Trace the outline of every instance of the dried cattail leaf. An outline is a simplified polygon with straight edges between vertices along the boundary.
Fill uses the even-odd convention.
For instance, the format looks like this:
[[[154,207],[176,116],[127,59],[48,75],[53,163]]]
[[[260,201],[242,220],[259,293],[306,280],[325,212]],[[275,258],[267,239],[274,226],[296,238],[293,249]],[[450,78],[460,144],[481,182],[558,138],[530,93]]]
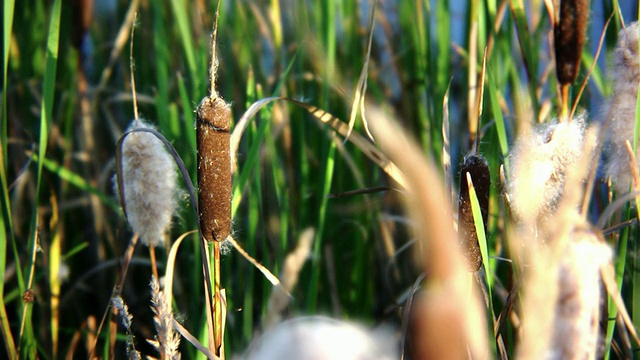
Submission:
[[[584,43],[589,13],[589,0],[562,0],[560,6],[560,16],[555,25],[554,31],[555,43],[556,67],[558,80],[561,85],[569,85],[574,82],[577,77],[580,67],[580,60]]]
[[[230,107],[221,97],[213,96],[203,98],[197,110],[197,142],[198,154],[197,158],[198,166],[199,219],[204,238],[208,241],[224,241],[230,233],[231,225],[231,190],[232,186],[230,148],[230,135],[231,113]]]
[[[458,233],[459,243],[467,262],[468,269],[471,271],[476,271],[482,266],[482,257],[478,241],[478,237],[473,216],[469,191],[469,185],[467,179],[467,173],[471,177],[480,207],[483,221],[483,225],[486,229],[488,215],[489,199],[489,195],[491,183],[489,167],[485,158],[480,155],[468,155],[464,160],[460,172],[460,188],[458,210]]]

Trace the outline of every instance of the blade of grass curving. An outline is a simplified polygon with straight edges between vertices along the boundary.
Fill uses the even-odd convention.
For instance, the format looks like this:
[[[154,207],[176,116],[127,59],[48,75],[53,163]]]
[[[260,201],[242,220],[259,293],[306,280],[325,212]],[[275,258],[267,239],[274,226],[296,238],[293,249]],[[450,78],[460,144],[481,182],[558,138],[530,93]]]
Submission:
[[[170,122],[170,114],[169,107],[171,103],[169,96],[169,75],[170,57],[166,32],[165,13],[164,6],[152,6],[153,16],[153,43],[156,56],[155,60],[157,69],[155,78],[157,86],[157,92],[155,99],[156,112],[161,130],[168,131],[172,138],[179,138],[181,134],[180,124],[177,122]]]
[[[334,130],[344,137],[348,132],[348,125],[329,113],[315,106],[304,103],[294,99],[278,97],[271,97],[256,101],[245,113],[238,122],[231,136],[231,154],[232,160],[237,152],[240,138],[248,123],[261,108],[274,101],[281,100],[285,100],[303,108],[324,124],[328,124]],[[402,187],[406,188],[406,183],[402,173],[393,162],[392,162],[378,149],[369,141],[362,136],[356,133],[352,133],[349,138],[349,141],[359,148],[368,157],[382,169]],[[250,155],[247,160],[251,159]],[[236,204],[233,208],[237,208]],[[236,212],[232,210],[232,214]]]
[[[7,119],[7,83],[8,85],[7,75],[9,60],[10,45],[11,43],[10,39],[12,33],[15,4],[15,0],[7,0],[3,2],[3,68],[2,77],[3,81],[2,102],[2,119]],[[4,180],[4,172],[8,164],[7,151],[7,127],[8,121],[3,121],[0,130],[0,153],[2,156],[2,174]]]
[[[179,247],[182,242],[188,235],[197,234],[197,230],[193,230],[185,233],[180,236],[175,240],[170,249],[169,253],[167,257],[165,273],[164,282],[164,293],[168,304],[172,304],[173,290],[173,281],[175,273],[175,262],[177,254]]]
[[[231,235],[228,240],[239,253],[248,261],[257,268],[272,285],[278,287],[282,287],[281,281],[267,268],[261,264],[244,250],[241,245],[237,242],[235,240]]]
[[[189,7],[187,7],[183,0],[171,0],[172,13],[174,14],[183,48],[191,81],[193,82],[192,93],[202,93],[201,86],[200,73],[197,68],[195,52],[196,47],[193,40],[188,21],[189,18],[186,12]]]
[[[508,143],[505,124],[501,109],[499,105],[498,98],[497,90],[494,81],[494,77],[490,76],[487,79],[488,91],[490,99],[491,110],[494,117],[497,131],[500,150],[505,169],[509,169],[508,148]]]
[[[178,322],[173,318],[173,325],[176,330],[189,342],[195,347],[203,354],[209,359],[217,360],[221,359],[209,351],[206,346],[202,345],[195,336],[194,336],[185,328]]]
[[[640,339],[638,336],[635,325],[632,321],[627,310],[619,288],[615,279],[613,266],[609,265],[605,265],[600,270],[601,277],[607,291],[616,307],[618,314],[627,328],[631,336],[638,346],[640,344]]]
[[[621,284],[623,279],[626,265],[628,241],[629,239],[629,228],[624,228],[621,232],[618,245],[618,249],[614,263],[615,275],[615,281],[617,284]],[[616,324],[616,320],[618,312],[618,309],[614,301],[608,301],[608,317],[607,328],[605,338],[605,360],[610,359],[611,345]],[[627,207],[626,214],[626,218],[630,218],[631,212],[630,207]]]
[[[468,184],[470,202],[479,246],[482,257],[482,262],[484,270],[487,287],[488,303],[487,318],[491,320],[490,328],[495,328],[495,311],[493,305],[493,274],[491,271],[488,252],[488,244],[485,231],[482,213],[473,182],[470,173],[467,171],[466,176]],[[495,341],[490,341],[490,346],[493,354],[496,354]],[[494,333],[493,336],[495,338],[500,334]]]
[[[84,192],[94,194],[100,199],[102,203],[106,205],[115,212],[119,212],[120,208],[113,198],[93,186],[80,175],[64,167],[60,164],[53,160],[45,158],[42,162],[45,169],[55,174],[61,179],[66,181]],[[39,157],[35,154],[30,154],[28,151],[27,155],[31,155],[34,161],[38,161]]]
[[[49,275],[50,299],[50,307],[51,315],[50,319],[52,351],[53,358],[57,357],[59,348],[60,302],[61,279],[60,275],[61,259],[61,244],[62,240],[60,235],[58,221],[59,223],[59,215],[58,202],[54,193],[49,197],[51,198],[52,214],[49,226],[49,230],[51,234],[51,240],[49,246]]]
[[[307,310],[316,311],[317,307],[320,276],[322,269],[320,260],[322,255],[322,241],[325,230],[325,224],[328,206],[328,195],[330,192],[335,164],[336,144],[332,142],[328,144],[328,149],[322,147],[322,157],[320,161],[322,165],[324,173],[321,184],[320,205],[318,210],[316,230],[316,237],[313,246],[313,253],[311,263],[311,273],[308,285],[308,289],[306,306]],[[320,15],[321,30],[318,35],[323,51],[326,55],[321,90],[321,100],[323,105],[328,106],[330,97],[330,83],[334,80],[336,73],[336,58],[338,47],[337,31],[338,9],[332,2],[320,2],[321,11]]]
[[[329,195],[331,187],[335,165],[335,157],[336,147],[335,143],[331,142],[329,148],[326,158],[325,170],[323,186],[321,196],[321,202],[319,212],[319,217],[317,225],[317,230],[316,239],[313,244],[312,267],[312,272],[308,296],[307,309],[317,311],[318,294],[321,268],[320,263],[322,236],[324,232],[328,205]]]
[[[364,137],[356,133],[352,133],[349,140],[384,171],[395,181],[404,188],[406,188],[406,181],[403,174],[393,162],[389,160],[387,156]],[[306,110],[318,120],[325,124],[328,124],[331,128],[344,137],[347,133],[348,128],[347,124],[342,121],[328,112],[317,107],[292,99],[287,99]]]
[[[535,114],[534,118],[538,118],[540,106],[538,97],[536,93],[537,85],[537,71],[538,65],[536,59],[536,52],[538,48],[534,42],[532,37],[529,31],[526,14],[522,0],[510,0],[510,9],[517,28],[517,35],[520,46],[520,50],[522,55],[527,76],[531,103]]]
[[[178,90],[182,104],[182,116],[184,120],[180,122],[182,122],[185,128],[181,132],[186,135],[188,145],[190,149],[196,149],[196,135],[194,129],[194,122],[191,120],[193,116],[193,110],[196,105],[191,102],[184,80],[181,74],[179,72],[177,75]]]
[[[54,94],[58,58],[60,27],[61,9],[62,5],[60,0],[53,2],[50,16],[46,49],[45,67],[40,114],[40,127],[38,145],[38,151],[39,159],[44,159],[47,149],[49,130],[52,122]],[[35,257],[37,247],[39,196],[42,181],[43,161],[36,161],[36,177],[35,196],[30,224],[29,238],[27,248],[34,254],[27,269],[29,285],[20,280],[20,271],[18,271],[21,292],[30,291],[31,281],[34,275]],[[21,327],[19,339],[18,351],[25,359],[36,353],[37,342],[31,318],[32,312],[32,302],[22,303],[22,310]]]
[[[2,188],[2,195],[1,204],[3,213],[0,217],[0,272],[4,274],[6,270],[7,246],[9,242],[16,244],[13,235],[13,228],[6,170],[8,164],[7,141],[8,114],[7,111],[7,72],[9,60],[10,39],[12,32],[15,3],[15,0],[7,0],[3,2],[3,69],[2,76],[3,80],[2,101],[2,121],[0,125],[0,185]],[[4,299],[4,276],[0,280],[0,321],[1,331],[8,357],[11,359],[17,358],[17,353],[13,336],[6,311]]]
[[[369,32],[367,50],[364,62],[356,88],[352,104],[348,123],[349,125],[348,131],[344,141],[347,141],[354,127],[358,110],[364,109],[365,98],[366,94],[369,65],[373,40],[375,15],[379,0],[375,0],[372,7],[369,22]],[[364,127],[367,135],[373,140],[373,137],[370,131],[363,112],[361,111]]]

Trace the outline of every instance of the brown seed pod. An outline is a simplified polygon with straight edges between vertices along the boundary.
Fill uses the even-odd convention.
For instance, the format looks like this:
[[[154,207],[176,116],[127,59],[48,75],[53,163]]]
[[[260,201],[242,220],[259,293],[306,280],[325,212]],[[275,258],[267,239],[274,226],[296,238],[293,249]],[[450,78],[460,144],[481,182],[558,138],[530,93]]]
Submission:
[[[585,41],[585,37],[589,12],[589,0],[562,0],[560,6],[560,16],[554,27],[555,49],[557,78],[561,85],[569,85],[575,81],[579,72],[582,49]]]
[[[481,267],[482,261],[482,257],[478,241],[472,210],[466,173],[470,174],[480,207],[483,220],[483,225],[486,229],[488,215],[489,199],[489,195],[491,182],[488,164],[485,158],[479,155],[467,155],[461,165],[460,176],[460,184],[458,216],[458,231],[459,243],[467,260],[468,269],[471,271],[476,271]]]
[[[230,233],[231,223],[231,191],[232,185],[230,151],[230,133],[231,113],[230,106],[221,98],[217,96],[203,98],[197,109],[197,117],[196,132],[197,138],[198,194],[200,225],[204,236],[207,241],[224,241]]]

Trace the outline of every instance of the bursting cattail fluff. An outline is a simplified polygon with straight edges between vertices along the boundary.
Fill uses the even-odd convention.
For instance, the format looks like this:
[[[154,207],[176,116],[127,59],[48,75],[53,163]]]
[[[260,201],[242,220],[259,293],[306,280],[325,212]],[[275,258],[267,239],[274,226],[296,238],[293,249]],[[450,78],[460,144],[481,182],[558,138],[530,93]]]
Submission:
[[[553,214],[564,189],[568,166],[581,158],[585,128],[585,114],[580,114],[570,122],[559,123],[555,121],[532,128],[531,133],[520,137],[516,143],[511,154],[511,167],[508,191],[511,201],[512,209],[521,221],[532,224],[537,220],[547,218]]]
[[[600,267],[611,262],[611,250],[596,234],[592,229],[574,229],[566,244],[558,271],[558,294],[555,307],[555,313],[549,355],[545,358],[552,359],[595,359],[598,347],[598,340],[600,313],[601,286]]]
[[[638,23],[634,23],[619,32],[617,46],[614,54],[615,60],[613,94],[608,106],[608,118],[610,133],[607,162],[605,166],[606,175],[610,177],[618,192],[628,192],[631,181],[631,175],[629,165],[629,156],[625,148],[625,140],[633,144],[633,140],[638,87],[640,80],[640,61],[638,53],[638,41],[640,29]]]
[[[173,159],[161,141],[153,134],[142,131],[130,132],[123,141],[122,148],[122,171],[126,211],[128,220],[133,230],[139,234],[142,242],[149,246],[157,246],[163,244],[164,235],[170,226],[172,218],[177,208],[177,175]],[[140,129],[154,129],[153,126],[139,119],[134,119],[126,131]]]

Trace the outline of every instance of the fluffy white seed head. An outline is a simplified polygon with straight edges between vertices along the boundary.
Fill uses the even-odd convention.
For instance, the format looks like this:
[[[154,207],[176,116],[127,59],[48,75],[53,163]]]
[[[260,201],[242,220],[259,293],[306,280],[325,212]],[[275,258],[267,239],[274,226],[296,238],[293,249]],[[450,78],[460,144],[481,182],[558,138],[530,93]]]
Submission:
[[[248,360],[268,360],[291,359],[308,360],[341,359],[365,360],[370,359],[382,360],[398,358],[396,345],[393,335],[384,330],[384,334],[374,334],[356,325],[339,321],[325,317],[315,316],[293,319],[282,323],[270,329],[252,343],[245,357]]]
[[[602,241],[596,231],[575,214],[572,221],[571,216],[559,216],[558,222],[566,223],[555,234],[554,240],[544,246],[530,246],[524,255],[527,259],[528,265],[525,269],[525,278],[523,282],[522,319],[522,334],[517,359],[595,359],[599,343],[600,300],[602,295],[600,269],[611,262],[612,251],[607,244]]]
[[[522,136],[518,139],[511,153],[511,167],[508,190],[513,210],[520,220],[526,223],[533,224],[537,220],[546,218],[552,215],[563,192],[569,166],[580,159],[582,152],[585,129],[585,114],[580,114],[570,122],[559,123],[555,120],[533,128],[530,133]]]
[[[123,181],[128,220],[133,230],[139,234],[142,242],[147,245],[152,246],[162,245],[165,233],[169,228],[177,207],[177,174],[174,161],[162,142],[152,134],[147,132],[134,132],[127,135],[123,143],[122,155]],[[153,126],[141,120],[136,119],[130,125],[126,131],[142,128],[153,129]]]
[[[601,242],[592,230],[576,230],[571,235],[572,239],[567,242],[562,260],[558,271],[558,297],[556,303],[552,338],[548,359],[595,359],[598,345],[599,316],[601,291],[600,278],[600,268],[611,261],[611,250],[605,243]]]
[[[613,95],[608,105],[607,113],[610,129],[610,137],[608,147],[608,157],[605,167],[606,174],[611,178],[616,190],[621,193],[628,191],[631,183],[631,175],[629,167],[629,157],[625,147],[625,141],[630,141],[633,145],[633,139],[638,87],[640,80],[640,59],[638,53],[638,40],[640,28],[638,23],[634,23],[619,32],[617,45],[614,55],[615,61],[614,74]]]

